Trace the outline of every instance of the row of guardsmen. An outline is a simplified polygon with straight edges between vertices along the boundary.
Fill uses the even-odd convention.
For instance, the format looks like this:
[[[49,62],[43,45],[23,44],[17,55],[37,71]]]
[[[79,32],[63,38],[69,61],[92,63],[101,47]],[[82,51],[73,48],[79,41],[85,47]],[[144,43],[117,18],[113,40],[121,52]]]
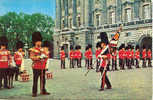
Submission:
[[[116,47],[112,47],[110,50],[110,53],[108,55],[108,61],[107,70],[110,71],[118,70],[117,64],[120,68],[122,70],[126,69],[125,68],[126,65],[128,69],[132,69],[132,66],[134,66],[139,69],[140,65],[139,63],[141,59],[140,54],[142,54],[142,67],[152,67],[152,63],[151,65],[152,59],[152,53],[151,48],[148,48],[147,51],[144,45],[143,48],[140,48],[137,44],[134,50],[134,46],[128,45],[125,48],[125,44],[121,44],[121,45],[118,50]],[[74,66],[78,66],[76,67],[81,68],[81,62],[83,55],[81,51],[81,46],[77,45],[79,46],[76,46],[75,51],[73,47],[74,46],[70,46],[69,58],[70,60],[70,68],[74,68]],[[93,60],[92,45],[89,44],[86,48],[84,55],[85,57],[85,67],[93,69]],[[96,72],[100,71],[99,70],[100,61],[98,57],[101,51],[100,43],[97,43],[96,46],[96,51],[95,53],[97,65],[96,66]],[[61,64],[61,69],[65,69],[65,55],[64,48],[62,45],[60,54]],[[141,53],[140,50],[140,49],[143,49]],[[110,68],[110,65],[112,65],[112,68]]]
[[[19,71],[21,67],[22,60],[24,56],[24,52],[22,48],[23,48],[23,43],[21,41],[17,41],[16,46],[17,51],[16,51],[13,56],[10,51],[7,48],[8,44],[8,40],[6,36],[1,36],[0,39],[0,88],[1,90],[3,86],[4,88],[8,89],[13,88],[13,80],[15,75],[15,80],[18,81],[18,76],[20,73]],[[2,83],[4,79],[4,84],[2,84]]]

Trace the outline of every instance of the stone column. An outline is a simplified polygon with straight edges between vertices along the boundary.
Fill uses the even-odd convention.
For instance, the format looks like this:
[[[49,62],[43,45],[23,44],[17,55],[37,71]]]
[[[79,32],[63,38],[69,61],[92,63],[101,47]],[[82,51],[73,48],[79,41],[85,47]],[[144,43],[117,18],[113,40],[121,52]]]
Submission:
[[[117,0],[116,15],[115,13],[116,22],[119,23],[123,20],[121,20],[122,18],[122,0]]]
[[[137,20],[139,19],[139,14],[140,10],[139,12],[140,6],[140,0],[134,0],[134,7],[133,5],[134,9],[134,19]]]
[[[85,0],[81,0],[80,3],[81,1],[81,16],[80,14],[81,18],[81,26],[84,26],[85,24]]]
[[[68,28],[68,0],[64,0],[64,4],[65,14],[65,19],[64,17],[65,23],[65,28]]]
[[[86,0],[85,3],[85,26],[87,27],[92,25],[92,14],[93,14],[92,10],[93,4],[93,0]]]
[[[73,0],[72,2],[73,12],[73,16],[72,14],[73,18],[73,27],[76,27],[77,25],[76,19],[77,13],[77,4],[76,0]]]
[[[61,0],[56,0],[56,22],[55,26],[57,30],[60,30],[61,28]]]
[[[102,21],[101,19],[102,23],[103,24],[107,24],[107,0],[101,0],[102,8]]]

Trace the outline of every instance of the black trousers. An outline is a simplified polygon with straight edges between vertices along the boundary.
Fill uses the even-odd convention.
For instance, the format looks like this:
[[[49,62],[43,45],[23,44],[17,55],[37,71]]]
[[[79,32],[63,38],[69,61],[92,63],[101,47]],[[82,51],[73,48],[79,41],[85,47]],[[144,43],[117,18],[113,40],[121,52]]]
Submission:
[[[112,60],[112,70],[117,70],[117,61],[113,59]]]
[[[88,60],[89,59],[85,58],[85,67],[89,66],[88,65]]]
[[[110,71],[110,66],[109,68],[110,64],[110,60],[108,60],[107,69],[107,71]]]
[[[127,59],[128,63],[127,61],[128,66],[127,64],[128,69],[129,69],[133,68],[131,66],[131,59]]]
[[[125,63],[125,59],[120,59],[121,63],[121,69],[126,69],[124,67]]]
[[[131,65],[134,66],[134,58],[131,58]]]
[[[128,65],[128,59],[126,57],[125,61],[127,67]]]
[[[119,57],[119,66],[121,70],[122,61]]]
[[[65,69],[65,60],[61,60],[61,69]]]
[[[46,84],[45,73],[46,70],[37,69],[33,69],[33,84],[32,93],[35,94],[37,93],[38,81],[39,76],[40,78],[40,88],[41,92],[46,92],[45,85]]]
[[[107,76],[107,70],[105,70],[105,73],[104,70],[103,66],[102,68],[101,66],[100,71],[102,76],[101,81],[101,89],[105,89],[104,88],[106,82],[107,89],[108,88],[112,87],[110,82]],[[103,71],[104,73],[103,75]]]
[[[2,88],[2,81],[4,78],[4,88],[7,88],[8,86],[8,82],[7,78],[8,74],[8,68],[0,68],[0,88]]]
[[[16,68],[15,75],[15,80],[17,81],[18,80],[19,70],[21,66],[22,65],[16,65],[15,70]]]
[[[139,63],[138,59],[135,59],[136,63],[135,67],[136,65],[136,68],[139,68]]]
[[[16,72],[16,67],[11,67],[13,68],[8,68],[8,77],[7,75],[8,80],[8,84],[9,88],[13,88],[13,79]]]
[[[90,68],[92,68],[92,59],[88,59],[87,62],[87,66],[88,70]]]
[[[70,68],[74,68],[74,59],[70,59]]]
[[[77,59],[77,67],[80,68],[81,68],[81,59]]]
[[[146,60],[147,59],[143,58],[143,63],[142,67],[146,67]]]
[[[152,67],[151,60],[151,58],[146,59],[148,60],[148,67]]]

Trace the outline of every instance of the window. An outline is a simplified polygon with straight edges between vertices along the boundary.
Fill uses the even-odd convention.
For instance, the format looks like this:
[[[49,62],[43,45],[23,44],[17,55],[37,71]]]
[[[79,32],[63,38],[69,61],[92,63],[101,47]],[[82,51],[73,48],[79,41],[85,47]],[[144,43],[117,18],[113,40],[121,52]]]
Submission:
[[[131,32],[128,32],[124,35],[126,35],[126,37],[131,36]]]
[[[110,24],[115,24],[115,12],[110,12]]]
[[[143,13],[144,15],[144,19],[149,19],[150,17],[150,10],[149,5],[145,5],[144,7],[143,5],[143,11],[144,9]]]
[[[132,15],[130,7],[129,9],[126,9],[125,12],[125,19],[127,22],[131,22]]]
[[[100,24],[100,15],[98,13],[96,16],[96,26],[99,26]]]
[[[81,25],[81,20],[79,15],[78,20],[78,27],[82,26]]]

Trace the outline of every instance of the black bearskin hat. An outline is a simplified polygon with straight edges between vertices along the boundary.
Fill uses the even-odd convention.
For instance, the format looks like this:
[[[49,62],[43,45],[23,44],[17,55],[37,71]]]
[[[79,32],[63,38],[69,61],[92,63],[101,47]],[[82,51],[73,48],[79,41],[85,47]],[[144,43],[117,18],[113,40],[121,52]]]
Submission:
[[[1,36],[0,39],[0,47],[2,45],[7,47],[8,43],[8,40],[6,36]]]
[[[106,45],[109,44],[108,37],[106,32],[101,32],[100,35],[101,43],[105,43]]]
[[[120,44],[122,45],[118,48],[120,49],[125,48],[125,44]]]
[[[88,44],[88,48],[92,48],[92,45],[90,44]]]
[[[76,51],[78,49],[78,45],[76,45],[75,48]]]
[[[50,42],[48,41],[44,41],[43,43],[43,47],[48,47],[49,49],[50,45]]]
[[[99,47],[101,48],[101,43],[99,41],[96,45],[96,48],[100,48]]]
[[[146,49],[145,45],[143,45],[143,49]]]
[[[71,44],[70,46],[70,50],[73,50],[73,46]]]
[[[64,50],[64,46],[63,47],[62,45],[61,50]]]
[[[37,41],[42,41],[42,37],[40,32],[33,32],[32,37],[33,46]]]
[[[78,49],[81,49],[81,46],[79,44]]]
[[[139,49],[139,45],[136,45],[136,49],[135,47],[136,50]]]
[[[127,47],[126,45],[125,50],[128,50],[128,46]]]
[[[87,45],[85,49],[87,51],[89,48]]]
[[[17,41],[16,45],[16,49],[19,49],[24,47],[24,43],[21,41]]]

